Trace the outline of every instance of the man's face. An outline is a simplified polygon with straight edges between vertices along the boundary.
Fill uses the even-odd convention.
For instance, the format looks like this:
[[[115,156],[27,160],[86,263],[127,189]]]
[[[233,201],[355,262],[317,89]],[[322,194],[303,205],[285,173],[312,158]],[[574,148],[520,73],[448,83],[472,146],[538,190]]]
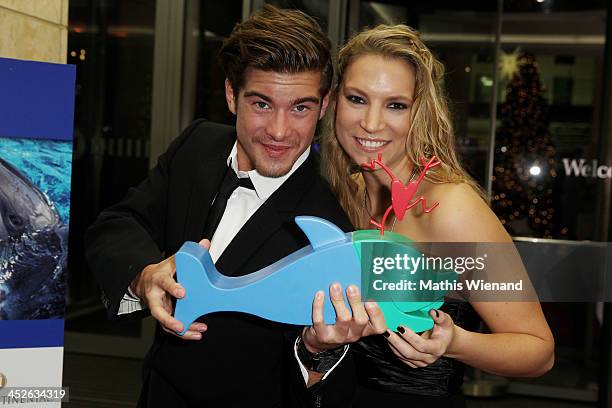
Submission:
[[[264,71],[250,68],[246,70],[244,85],[236,98],[230,83],[227,79],[225,85],[227,103],[230,111],[236,115],[237,147],[238,168],[243,171],[256,170],[261,174],[268,177],[280,177],[288,173],[295,162],[312,142],[318,120],[325,114],[328,102],[328,94],[323,97],[319,94],[321,82],[321,72],[284,73]]]

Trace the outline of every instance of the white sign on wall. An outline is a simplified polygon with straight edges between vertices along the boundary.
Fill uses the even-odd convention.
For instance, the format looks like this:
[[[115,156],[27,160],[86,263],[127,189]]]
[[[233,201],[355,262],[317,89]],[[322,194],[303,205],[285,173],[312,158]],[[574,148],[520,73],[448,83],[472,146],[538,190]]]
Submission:
[[[575,159],[563,158],[562,160],[566,176],[599,178],[600,179],[612,178],[612,167],[604,164],[599,165],[597,160],[593,160],[587,161],[587,159]]]

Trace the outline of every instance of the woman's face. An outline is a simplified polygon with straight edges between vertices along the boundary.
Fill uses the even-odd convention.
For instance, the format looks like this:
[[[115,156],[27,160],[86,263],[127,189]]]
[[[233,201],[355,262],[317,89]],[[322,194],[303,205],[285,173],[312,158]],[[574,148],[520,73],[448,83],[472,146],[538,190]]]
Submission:
[[[338,141],[354,162],[361,164],[376,158],[381,152],[383,163],[392,169],[401,170],[407,162],[405,147],[411,122],[410,116],[414,95],[416,78],[413,65],[401,59],[387,58],[377,55],[363,55],[354,60],[345,70],[343,80],[339,87],[335,102],[336,116],[335,128]]]

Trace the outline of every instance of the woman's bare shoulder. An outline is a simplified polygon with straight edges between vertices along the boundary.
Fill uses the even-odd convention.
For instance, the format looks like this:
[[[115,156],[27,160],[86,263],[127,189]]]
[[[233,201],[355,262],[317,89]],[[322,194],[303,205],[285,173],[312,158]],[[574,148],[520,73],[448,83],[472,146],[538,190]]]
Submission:
[[[506,242],[512,241],[497,217],[477,191],[467,183],[442,183],[438,184],[431,184],[428,189],[426,198],[429,206],[436,202],[440,204],[429,214],[431,218],[429,223],[433,237],[437,241],[460,241],[471,242],[502,241]]]

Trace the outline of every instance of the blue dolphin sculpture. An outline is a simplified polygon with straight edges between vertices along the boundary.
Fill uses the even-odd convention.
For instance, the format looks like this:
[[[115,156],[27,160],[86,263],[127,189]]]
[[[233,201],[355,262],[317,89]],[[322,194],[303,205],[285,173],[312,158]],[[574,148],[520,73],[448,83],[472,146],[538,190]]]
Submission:
[[[273,321],[298,325],[311,325],[312,300],[317,290],[325,290],[334,282],[338,282],[344,287],[353,284],[357,285],[362,293],[362,281],[368,283],[367,277],[371,274],[369,268],[373,255],[393,255],[399,252],[410,253],[415,256],[420,255],[405,237],[388,232],[382,237],[378,230],[357,231],[345,233],[335,225],[323,219],[309,216],[299,216],[294,219],[310,241],[309,245],[256,272],[241,277],[228,277],[218,272],[207,250],[195,242],[186,242],[175,256],[177,280],[185,289],[185,296],[177,300],[174,317],[184,325],[183,335],[189,326],[200,316],[217,311],[231,311],[248,313]],[[428,314],[429,309],[441,307],[445,291],[419,296],[418,292],[408,296],[402,294],[379,303],[389,328],[403,324],[417,332],[433,328],[433,321]],[[330,300],[326,297],[324,308],[324,321],[332,325],[335,321],[335,313]],[[440,278],[448,279],[450,274],[440,274]]]

